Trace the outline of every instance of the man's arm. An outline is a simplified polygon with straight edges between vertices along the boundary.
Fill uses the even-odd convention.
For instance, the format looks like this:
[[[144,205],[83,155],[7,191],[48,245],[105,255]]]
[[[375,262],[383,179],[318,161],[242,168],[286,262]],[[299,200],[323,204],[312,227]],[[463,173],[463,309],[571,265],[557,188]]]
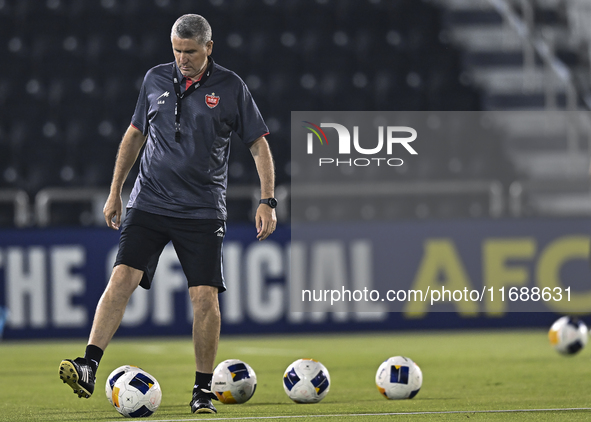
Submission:
[[[275,176],[273,158],[268,143],[264,137],[260,137],[250,146],[250,150],[255,162],[261,185],[261,199],[270,198],[274,197],[274,192]],[[275,230],[277,222],[275,210],[266,204],[260,204],[256,211],[255,224],[257,231],[257,240],[264,240]]]
[[[120,144],[115,164],[114,172],[109,195],[103,210],[107,226],[118,231],[121,222],[122,206],[121,194],[123,186],[128,174],[135,162],[144,143],[146,138],[141,131],[130,125],[125,134]]]

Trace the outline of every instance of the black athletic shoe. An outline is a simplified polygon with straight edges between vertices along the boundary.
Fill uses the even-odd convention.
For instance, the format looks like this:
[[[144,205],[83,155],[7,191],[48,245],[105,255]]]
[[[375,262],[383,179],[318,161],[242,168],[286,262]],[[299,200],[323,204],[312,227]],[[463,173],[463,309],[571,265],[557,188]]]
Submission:
[[[192,399],[190,403],[192,413],[217,413],[216,409],[213,405],[211,399],[218,400],[214,393],[210,392],[212,391],[205,390],[194,391]]]
[[[59,370],[60,378],[63,382],[68,384],[78,396],[80,398],[84,397],[88,398],[93,394],[96,380],[93,369],[87,364],[86,358],[79,357],[72,361],[68,359],[61,361]]]

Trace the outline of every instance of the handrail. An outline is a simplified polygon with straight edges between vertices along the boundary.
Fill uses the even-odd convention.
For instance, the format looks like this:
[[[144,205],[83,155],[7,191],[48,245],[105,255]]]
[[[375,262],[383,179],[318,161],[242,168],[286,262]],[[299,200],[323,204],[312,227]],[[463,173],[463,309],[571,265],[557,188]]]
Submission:
[[[564,84],[566,88],[567,106],[567,110],[577,110],[578,96],[573,76],[569,68],[554,53],[549,44],[540,37],[533,33],[533,15],[530,4],[526,1],[521,1],[525,11],[525,15],[529,22],[524,22],[511,7],[506,0],[487,0],[506,21],[511,25],[522,40],[526,43],[524,49],[533,47],[539,56],[543,61]],[[532,64],[531,60],[527,60]]]
[[[523,217],[523,198],[525,193],[538,192],[591,192],[591,181],[585,178],[577,180],[518,180],[511,183],[508,192],[508,206],[511,217]]]
[[[553,42],[547,42],[539,35],[534,32],[534,16],[531,1],[521,0],[525,22],[519,17],[506,0],[488,0],[501,16],[512,26],[524,43],[524,56],[528,57],[528,50],[534,49],[545,65],[556,77],[564,85],[566,98],[566,111],[577,111],[579,94],[576,81],[569,67],[555,55]],[[574,156],[580,153],[579,138],[581,124],[574,114],[568,114],[571,121],[571,129],[567,131],[567,149]],[[553,83],[546,81],[546,109],[556,108],[556,90]],[[536,66],[531,57],[524,64],[524,72],[528,70],[526,67]],[[589,109],[588,103],[584,101],[585,108]],[[589,121],[589,116],[584,116],[587,121]]]
[[[56,202],[91,202],[96,221],[102,221],[102,210],[109,193],[109,188],[46,188],[41,190],[36,194],[34,207],[35,213],[35,222],[40,227],[46,227],[51,224],[51,205]],[[227,199],[246,199],[251,200],[253,212],[258,207],[260,196],[260,187],[252,185],[231,185],[227,191]],[[287,203],[289,190],[282,186],[277,186],[275,194],[282,206],[277,209],[278,217],[281,221],[285,221],[288,217],[288,207]],[[126,190],[123,194],[125,204],[130,193]]]
[[[70,202],[91,201],[93,205],[93,209],[100,207],[101,210],[109,194],[109,189],[105,188],[46,188],[39,191],[35,197],[35,220],[38,226],[45,227],[49,225],[51,221],[51,215],[50,208],[52,203],[57,202]]]
[[[374,196],[417,195],[456,195],[480,193],[487,193],[490,199],[489,212],[492,217],[497,218],[501,216],[505,208],[504,204],[503,187],[500,181],[492,180],[474,180],[468,181],[451,180],[447,181],[425,181],[389,182],[377,182],[369,184],[363,183],[325,183],[295,184],[291,186],[291,201],[303,198],[323,198],[348,197],[352,198]]]
[[[484,180],[462,181],[450,180],[448,181],[413,181],[392,183],[388,182],[380,182],[368,184],[359,183],[355,184],[331,183],[320,184],[316,183],[306,184],[299,184],[292,186],[282,185],[276,187],[275,194],[282,206],[278,208],[278,219],[285,222],[289,216],[289,201],[305,198],[317,198],[385,196],[410,195],[457,195],[479,193],[489,194],[489,214],[495,218],[500,217],[505,209],[505,201],[503,187],[499,181],[493,180]],[[36,224],[40,227],[48,227],[51,223],[51,205],[57,202],[91,202],[95,214],[102,215],[102,208],[109,192],[107,188],[46,188],[38,192],[34,201],[34,218],[31,218],[29,196],[23,190],[0,190],[0,202],[13,202],[15,206],[15,226],[20,227]],[[239,185],[228,188],[228,199],[250,199],[252,203],[252,210],[256,210],[260,196],[260,187],[252,185]],[[129,196],[129,192],[125,191],[123,196]]]
[[[30,217],[29,202],[29,195],[25,191],[18,189],[6,189],[4,190],[0,190],[0,202],[9,203],[13,203],[14,207],[14,225],[17,227],[25,227],[29,225]]]

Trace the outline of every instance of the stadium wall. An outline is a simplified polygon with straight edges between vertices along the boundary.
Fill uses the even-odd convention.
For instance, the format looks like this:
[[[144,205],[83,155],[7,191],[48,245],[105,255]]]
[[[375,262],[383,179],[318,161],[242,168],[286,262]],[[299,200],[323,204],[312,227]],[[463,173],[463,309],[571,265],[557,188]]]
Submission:
[[[553,220],[507,220],[386,223],[338,223],[298,226],[297,230],[282,225],[267,241],[257,242],[251,225],[229,225],[225,241],[224,270],[228,291],[220,295],[224,334],[237,334],[506,327],[548,327],[559,314],[591,313],[591,280],[588,262],[589,248],[588,222],[584,220]],[[0,331],[5,339],[87,337],[96,304],[106,284],[117,249],[118,233],[107,229],[91,228],[6,230],[0,232]],[[191,331],[191,309],[186,290],[186,281],[170,244],[162,254],[152,290],[137,289],[132,298],[117,336],[188,335]],[[545,286],[570,288],[570,301],[531,300],[527,303],[512,303],[506,295],[502,302],[499,293],[512,287],[531,289]],[[432,289],[463,291],[465,297],[445,302],[432,300],[382,301],[387,289],[407,292],[427,285]],[[465,294],[471,291],[485,292],[484,301]],[[367,296],[372,290],[381,294],[380,299]],[[336,292],[344,297],[336,301]]]

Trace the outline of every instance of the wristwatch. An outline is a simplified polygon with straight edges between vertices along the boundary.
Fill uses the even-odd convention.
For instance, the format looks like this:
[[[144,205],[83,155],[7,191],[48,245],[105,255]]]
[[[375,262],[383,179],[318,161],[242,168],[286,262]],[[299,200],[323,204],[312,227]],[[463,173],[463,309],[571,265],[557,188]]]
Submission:
[[[261,199],[259,202],[259,204],[266,204],[270,207],[275,209],[278,203],[276,199],[277,198],[268,198],[266,199]]]

